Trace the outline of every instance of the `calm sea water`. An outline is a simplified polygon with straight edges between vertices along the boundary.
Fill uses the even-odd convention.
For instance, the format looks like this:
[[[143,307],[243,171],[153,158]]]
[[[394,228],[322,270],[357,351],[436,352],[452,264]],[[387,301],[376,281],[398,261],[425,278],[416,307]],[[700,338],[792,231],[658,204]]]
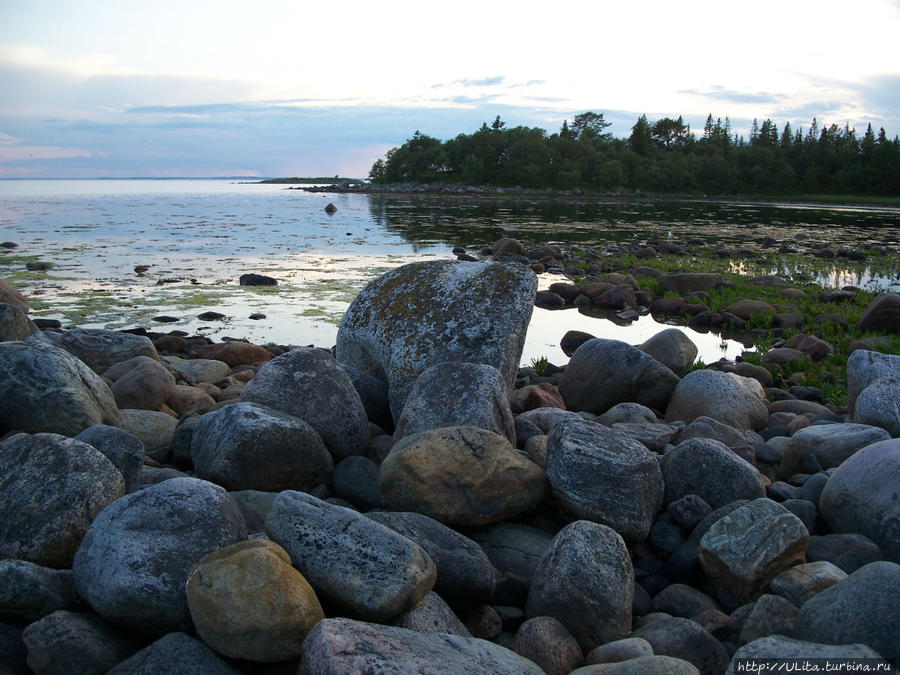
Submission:
[[[828,243],[857,242],[894,245],[900,220],[897,210],[837,209],[689,202],[668,204],[645,201],[594,203],[555,202],[539,199],[442,199],[311,193],[275,185],[246,184],[228,180],[68,180],[64,181],[0,181],[0,241],[14,241],[19,247],[0,255],[0,276],[12,279],[34,303],[34,315],[61,319],[64,326],[123,328],[142,326],[150,330],[178,329],[220,338],[227,336],[265,343],[333,345],[342,313],[364,283],[393,268],[420,259],[454,259],[453,246],[465,246],[474,253],[505,235],[527,243],[597,243],[666,236],[715,238],[729,244],[764,235],[789,241],[799,229]],[[557,345],[566,330],[576,329],[637,344],[666,327],[645,316],[625,327],[570,311],[557,312],[535,309],[522,362],[543,356],[560,365],[567,360]],[[744,347],[739,343],[683,329],[699,347],[704,361],[734,357]],[[825,282],[889,287],[895,280],[847,274],[837,267]],[[239,287],[237,278],[246,271],[267,274],[280,280],[275,289]],[[26,273],[22,256],[35,256],[54,265],[48,273]],[[196,316],[209,309],[227,315],[223,321],[201,322]],[[165,325],[152,320],[163,314],[178,320]],[[339,209],[330,217],[323,209],[330,201]],[[250,320],[250,314],[265,314],[266,319]],[[139,265],[149,267],[142,275],[134,271]],[[543,277],[544,286],[557,279]]]

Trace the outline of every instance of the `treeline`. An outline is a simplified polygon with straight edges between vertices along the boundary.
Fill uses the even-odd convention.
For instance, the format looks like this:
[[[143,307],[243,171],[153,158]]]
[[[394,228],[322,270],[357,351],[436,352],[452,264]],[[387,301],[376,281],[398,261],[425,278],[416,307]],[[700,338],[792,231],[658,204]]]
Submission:
[[[477,132],[442,141],[416,131],[413,137],[375,162],[368,177],[375,183],[439,182],[531,188],[638,189],[656,192],[701,192],[715,194],[763,192],[900,195],[900,138],[889,139],[882,127],[876,134],[870,123],[861,137],[851,126],[820,126],[814,117],[808,128],[792,129],[788,122],[780,130],[772,120],[754,121],[748,140],[732,132],[730,121],[708,117],[701,134],[695,134],[681,117],[651,121],[643,114],[636,122],[628,138],[613,138],[603,114],[585,111],[551,135],[541,128],[509,127],[498,116],[491,125],[485,123]]]

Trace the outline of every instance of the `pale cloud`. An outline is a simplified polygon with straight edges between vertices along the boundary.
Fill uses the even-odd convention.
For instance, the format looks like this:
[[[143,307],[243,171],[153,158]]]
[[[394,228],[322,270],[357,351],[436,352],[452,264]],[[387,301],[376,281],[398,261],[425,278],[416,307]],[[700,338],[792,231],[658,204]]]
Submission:
[[[0,162],[9,162],[25,160],[67,159],[81,157],[90,157],[94,154],[90,151],[81,148],[46,146],[24,145],[14,145],[0,144]]]

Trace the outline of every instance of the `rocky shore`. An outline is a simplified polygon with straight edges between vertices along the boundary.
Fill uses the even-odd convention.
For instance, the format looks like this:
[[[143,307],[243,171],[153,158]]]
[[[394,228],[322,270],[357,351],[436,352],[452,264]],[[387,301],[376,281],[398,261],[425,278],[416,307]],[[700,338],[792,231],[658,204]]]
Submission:
[[[657,297],[625,274],[538,292],[535,273],[561,264],[558,250],[526,251],[503,239],[490,252],[495,261],[432,261],[399,267],[365,286],[344,316],[334,348],[264,346],[181,335],[82,329],[39,329],[28,317],[28,299],[0,281],[0,600],[0,671],[14,673],[730,673],[745,658],[898,659],[900,643],[900,356],[872,351],[900,332],[897,294],[875,296],[863,316],[885,339],[860,342],[846,361],[845,405],[797,379],[787,364],[825,359],[830,344],[811,334],[768,351],[761,363],[723,362],[697,368],[696,348],[681,330],[666,330],[640,346],[570,332],[562,338],[570,363],[519,365],[533,305],[592,305],[622,312],[664,301],[677,314],[752,329],[763,307],[734,303],[725,310],[689,310],[728,285],[709,273],[664,273],[653,277],[671,296]]]

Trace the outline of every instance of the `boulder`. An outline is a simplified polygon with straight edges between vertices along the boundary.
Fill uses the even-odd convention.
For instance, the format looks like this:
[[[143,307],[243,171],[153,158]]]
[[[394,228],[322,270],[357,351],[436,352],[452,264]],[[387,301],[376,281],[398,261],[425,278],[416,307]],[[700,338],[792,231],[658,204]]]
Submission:
[[[705,416],[701,416],[693,420],[678,432],[675,442],[680,443],[694,438],[715,440],[731,448],[738,448],[746,446],[752,446],[757,442],[762,440],[760,436],[754,432],[743,429],[738,429]]]
[[[278,493],[252,490],[242,490],[229,493],[235,501],[241,512],[249,533],[263,532],[266,518],[273,502]]]
[[[260,368],[255,378],[243,388],[240,398],[242,402],[260,403],[303,420],[317,432],[336,461],[352,455],[362,455],[366,452],[369,435],[369,425],[362,402],[349,377],[334,358],[325,350],[310,347],[294,349],[270,361]]]
[[[275,492],[288,489],[308,491],[318,485],[330,483],[334,467],[332,458],[318,434],[311,426],[301,419],[257,403],[242,403],[225,406],[201,417],[191,439],[191,457],[198,477],[213,482],[230,490],[255,490]]]
[[[423,675],[471,675],[475,673],[490,673],[494,675],[543,675],[541,668],[529,660],[501,646],[484,640],[447,634],[429,634],[392,626],[386,626],[343,618],[328,618],[318,623],[304,642],[299,675],[343,675],[347,673],[405,673]]]
[[[825,561],[818,561],[797,565],[785,570],[773,578],[770,584],[770,588],[773,593],[788,600],[798,607],[815,595],[846,578],[848,574],[832,563]]]
[[[394,427],[394,420],[390,410],[387,381],[374,376],[346,364],[340,364],[349,377],[360,397],[369,420],[390,433]]]
[[[727,652],[717,639],[697,623],[686,618],[662,616],[645,623],[633,632],[633,637],[643,638],[652,646],[654,655],[659,655],[673,657],[693,664],[702,675],[719,675],[727,667],[729,660]]]
[[[768,421],[768,409],[757,392],[759,385],[756,380],[742,377],[734,374],[705,369],[690,372],[680,381],[673,391],[665,416],[666,421],[681,420],[688,423],[701,416],[705,416],[738,429],[763,429]]]
[[[462,425],[482,428],[504,436],[515,446],[516,441],[514,421],[506,391],[506,385],[500,372],[492,366],[478,363],[445,362],[428,367],[416,380],[410,390],[394,433],[396,440],[418,433],[435,429]]]
[[[642,444],[618,432],[596,424],[580,420],[565,420],[556,425],[548,435],[546,469],[552,492],[560,504],[579,518],[608,525],[628,541],[646,540],[656,514],[662,503],[664,488],[663,479],[656,456]]]
[[[255,273],[246,273],[239,276],[239,285],[244,286],[277,286],[277,280],[268,276]]]
[[[202,642],[182,632],[172,632],[162,637],[108,671],[108,675],[158,675],[162,673],[186,673],[208,675],[241,675],[241,671],[222,660]]]
[[[228,377],[231,371],[231,367],[223,361],[212,359],[184,359],[173,356],[164,356],[161,360],[170,368],[180,373],[189,384],[208,383],[215,383]]]
[[[698,555],[701,566],[716,588],[730,593],[741,602],[751,602],[759,596],[765,584],[782,571],[805,561],[804,555],[809,535],[801,520],[778,503],[766,498],[760,498],[743,505],[713,523],[700,540],[698,548]]]
[[[682,294],[695,291],[708,291],[713,289],[722,282],[722,276],[716,273],[683,273],[674,272],[662,274],[656,278],[659,284],[666,290]]]
[[[900,377],[879,380],[871,384],[862,391],[856,399],[855,404],[854,421],[883,428],[894,437],[900,437],[900,392]]]
[[[175,380],[172,374],[160,362],[148,359],[114,381],[110,389],[119,408],[154,410],[159,409],[163,403],[175,393]]]
[[[725,505],[737,499],[755,499],[765,496],[765,488],[758,470],[753,465],[741,458],[725,445],[713,439],[694,438],[680,443],[661,458],[662,477],[665,483],[665,504],[671,503],[691,494],[699,496],[713,508]]]
[[[63,610],[59,610],[29,625],[23,632],[22,638],[28,650],[27,663],[33,671],[42,675],[69,675],[73,673],[88,675],[104,675],[111,668],[137,651],[140,642],[115,630],[92,613],[79,613]]]
[[[31,433],[46,432],[73,436],[93,424],[119,425],[118,409],[107,385],[83,363],[64,350],[39,341],[29,342],[0,342],[0,434],[14,429]]]
[[[125,493],[131,493],[140,487],[141,473],[143,465],[144,445],[136,436],[120,428],[98,424],[89,427],[74,437],[76,440],[89,444],[104,454],[121,473],[124,479]]]
[[[417,604],[434,585],[436,577],[435,565],[421,547],[390,529],[352,510],[325,502],[300,492],[283,490],[274,501],[266,521],[266,533],[289,553],[293,564],[314,588],[317,596],[345,616],[384,622]]]
[[[39,329],[28,317],[25,311],[14,305],[0,302],[0,342],[9,341],[22,341],[31,335],[39,333]]]
[[[659,410],[664,410],[679,379],[671,370],[648,354],[621,341],[596,338],[581,345],[573,355],[559,382],[559,390],[569,410],[584,411],[600,414],[619,402],[634,402]]]
[[[684,332],[676,328],[669,328],[658,333],[637,347],[666,366],[678,376],[683,377],[691,368],[698,354],[698,348]]]
[[[644,657],[653,656],[653,648],[644,638],[632,637],[610,642],[597,647],[589,652],[585,657],[585,665],[618,663]]]
[[[159,462],[167,461],[178,423],[176,418],[166,412],[136,409],[125,409],[119,411],[119,423],[123,429],[140,440],[144,447],[145,454]]]
[[[855,350],[849,356],[846,363],[847,377],[847,393],[848,405],[852,414],[855,410],[855,402],[860,393],[874,382],[887,379],[900,380],[900,355],[882,354],[878,352],[869,350]]]
[[[23,313],[28,314],[30,310],[28,302],[24,295],[16,288],[3,279],[0,279],[0,303],[8,304],[18,309]]]
[[[357,456],[351,456],[342,460],[335,467],[333,479],[333,491],[336,496],[349,502],[361,510],[365,511],[381,508],[380,495],[378,489],[379,467],[376,463],[367,457]]]
[[[834,533],[859,533],[869,538],[879,546],[887,560],[900,562],[900,438],[876,442],[858,451],[845,461],[832,473],[821,494],[819,504],[821,514]]]
[[[868,564],[806,601],[800,609],[796,623],[795,634],[798,639],[837,645],[860,643],[869,646],[886,659],[897,659],[900,655],[900,614],[897,610],[900,605],[900,565],[885,560]]]
[[[883,293],[870,302],[859,322],[858,327],[860,331],[873,331],[881,333],[900,333],[900,294],[892,293]]]
[[[798,608],[794,603],[780,596],[769,594],[762,594],[749,608],[749,612],[742,621],[738,639],[740,643],[745,643],[774,634],[787,635],[793,635]]]
[[[62,333],[58,345],[75,356],[97,373],[102,373],[114,364],[138,356],[145,356],[158,361],[159,357],[155,347],[148,337],[110,330],[73,328]]]
[[[880,548],[869,538],[857,533],[839,533],[819,536],[815,535],[811,536],[807,551],[807,560],[812,561],[824,561],[831,562],[848,575],[866,564],[883,559]]]
[[[594,420],[599,423],[611,427],[615,424],[620,423],[634,424],[645,423],[656,423],[658,419],[655,413],[647,407],[637,403],[629,402],[623,402],[613,406]]]
[[[20,559],[0,559],[0,623],[10,623],[22,625],[33,622],[57,610],[72,608],[77,601],[71,573],[68,569],[53,569]]]
[[[769,314],[775,311],[773,306],[762,301],[749,299],[742,299],[725,308],[725,311],[739,317],[745,320],[749,320],[753,315],[760,314]]]
[[[510,647],[515,652],[539,665],[547,675],[566,675],[583,662],[583,652],[577,641],[562,623],[552,617],[541,616],[529,619],[523,623],[516,632]]]
[[[451,526],[477,526],[512,518],[537,506],[547,494],[548,488],[545,472],[535,464],[519,455],[505,437],[477,427],[447,427],[409,436],[396,443],[381,465],[379,483],[382,505],[389,510],[419,512]]]
[[[366,514],[371,519],[406,537],[420,546],[434,562],[437,572],[434,590],[455,607],[469,607],[489,602],[494,594],[495,582],[495,571],[485,552],[476,542],[433,519],[418,513],[377,511]]]
[[[290,556],[278,545],[262,538],[237,543],[209,554],[196,563],[189,574],[186,587],[188,606],[198,633],[205,643],[224,656],[262,663],[285,661],[299,657],[303,640],[314,625],[325,617],[320,604],[311,586],[291,564]]]
[[[391,625],[424,633],[452,634],[464,637],[471,637],[471,633],[444,600],[435,591],[430,591],[419,603],[409,610],[400,614],[391,621]]]
[[[198,346],[193,349],[199,358],[222,361],[232,368],[242,365],[255,365],[265,363],[272,359],[272,354],[262,347],[239,340],[233,340],[225,342]]]
[[[420,374],[431,365],[451,361],[487,364],[499,369],[508,390],[513,389],[536,291],[536,277],[527,267],[509,263],[474,263],[450,261],[426,261],[402,266],[369,283],[351,304],[344,315],[337,335],[336,354],[338,361],[387,381],[391,408],[395,420],[399,419],[409,391]]]
[[[58,568],[69,567],[82,538],[95,517],[108,505],[124,494],[124,481],[121,474],[103,454],[88,444],[54,434],[15,434],[0,443],[0,514],[0,557],[27,560],[43,566]]]
[[[776,664],[780,662],[793,665],[792,659],[804,661],[811,659],[828,659],[834,662],[850,659],[877,659],[881,657],[877,652],[863,644],[841,644],[837,645],[823,644],[818,640],[814,642],[795,639],[781,635],[774,635],[754,640],[736,649],[725,675],[736,675],[746,670],[746,659],[759,660],[763,663],[774,660]],[[743,662],[743,667],[738,666],[738,662]]]
[[[515,523],[498,523],[475,532],[471,535],[486,553],[492,565],[502,573],[511,574],[526,580],[530,580],[539,562],[553,541],[553,535],[543,530],[527,525]]]
[[[623,540],[615,531],[604,525],[582,520],[571,523],[557,533],[551,545],[539,562],[532,578],[526,608],[529,617],[550,616],[559,620],[575,637],[584,651],[589,651],[599,644],[627,637],[631,630],[632,606],[634,575],[630,556]]]
[[[185,591],[185,586],[191,566],[206,554],[245,539],[247,535],[244,521],[234,501],[223,488],[195,478],[181,477],[164,481],[120,498],[108,506],[93,522],[82,540],[72,564],[73,577],[78,594],[103,618],[146,635],[158,635],[174,630],[190,629],[191,621]]]
[[[797,431],[792,435],[792,439],[805,443],[816,458],[823,469],[827,469],[838,466],[860,449],[879,441],[889,439],[890,435],[884,428],[862,424],[842,423],[808,426]]]

